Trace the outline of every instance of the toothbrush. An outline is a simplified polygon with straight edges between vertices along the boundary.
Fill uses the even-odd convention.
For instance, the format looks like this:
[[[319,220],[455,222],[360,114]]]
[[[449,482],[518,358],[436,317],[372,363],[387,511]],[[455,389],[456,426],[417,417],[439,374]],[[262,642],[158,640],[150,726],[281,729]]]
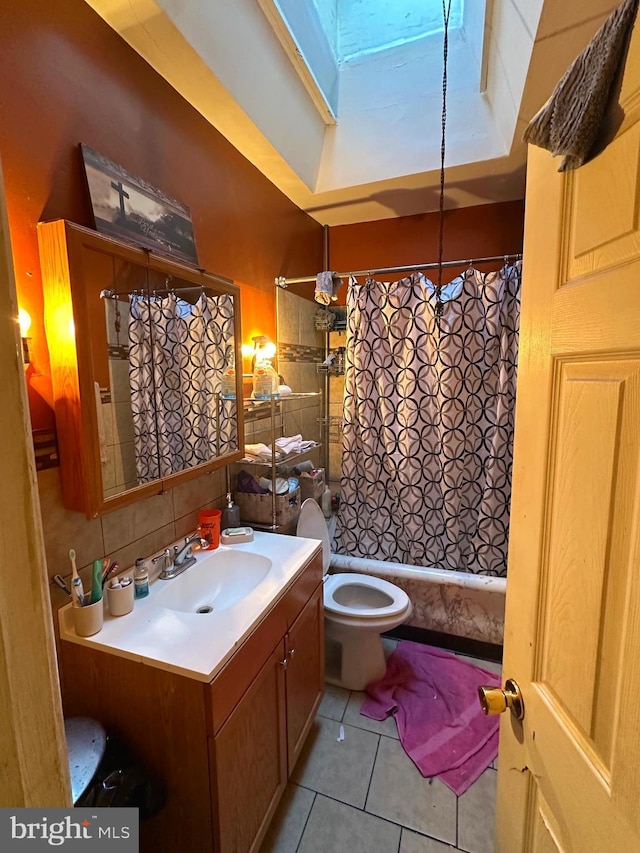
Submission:
[[[84,606],[84,591],[82,582],[81,577],[77,576],[72,579],[72,584],[73,598],[72,600],[73,606],[81,607]]]
[[[82,582],[77,570],[76,561],[76,552],[72,547],[69,551],[69,556],[72,568],[72,583],[73,605],[82,607],[84,604],[84,590]]]
[[[112,562],[111,558],[106,557],[103,561],[102,586],[104,588],[105,585],[110,576],[116,573],[119,569],[119,562]]]
[[[77,570],[76,563],[76,552],[72,547],[69,551],[69,557],[71,562],[72,570],[72,579],[74,580],[79,577]]]

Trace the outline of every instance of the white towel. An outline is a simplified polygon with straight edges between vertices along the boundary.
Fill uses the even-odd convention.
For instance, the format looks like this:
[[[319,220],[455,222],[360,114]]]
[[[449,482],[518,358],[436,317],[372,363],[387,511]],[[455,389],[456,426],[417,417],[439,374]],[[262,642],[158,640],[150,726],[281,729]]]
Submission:
[[[304,440],[300,434],[290,437],[284,437],[277,439],[275,443],[277,448],[283,453],[287,455],[293,453],[300,453],[315,446],[315,442],[311,440]]]
[[[270,447],[261,443],[256,444],[249,444],[245,445],[245,460],[254,461],[263,461],[270,462],[272,458],[272,452]]]

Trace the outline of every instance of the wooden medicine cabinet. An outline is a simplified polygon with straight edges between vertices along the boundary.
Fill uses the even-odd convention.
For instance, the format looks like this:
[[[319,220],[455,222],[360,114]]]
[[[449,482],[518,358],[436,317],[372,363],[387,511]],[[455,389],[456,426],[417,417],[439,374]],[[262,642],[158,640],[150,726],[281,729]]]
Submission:
[[[187,479],[228,464],[242,457],[242,404],[241,376],[236,376],[236,399],[221,396],[221,375],[228,366],[240,363],[240,311],[239,288],[227,279],[175,263],[66,221],[58,220],[37,225],[44,296],[45,325],[50,358],[60,458],[63,505],[93,517],[163,491]]]

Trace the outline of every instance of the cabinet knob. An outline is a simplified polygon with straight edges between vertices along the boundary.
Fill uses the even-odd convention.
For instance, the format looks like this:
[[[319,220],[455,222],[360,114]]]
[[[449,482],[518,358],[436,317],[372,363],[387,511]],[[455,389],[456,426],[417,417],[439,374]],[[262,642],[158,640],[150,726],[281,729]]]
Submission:
[[[286,658],[280,661],[279,662],[281,666],[286,669],[288,661],[288,659]]]
[[[288,656],[289,658],[293,658],[294,657],[296,652],[295,648],[293,649],[288,650]]]

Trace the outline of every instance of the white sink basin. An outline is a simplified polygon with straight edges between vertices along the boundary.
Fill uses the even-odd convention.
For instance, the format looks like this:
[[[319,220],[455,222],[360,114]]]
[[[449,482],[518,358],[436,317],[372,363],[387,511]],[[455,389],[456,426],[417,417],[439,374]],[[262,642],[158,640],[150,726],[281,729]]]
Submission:
[[[251,552],[224,550],[207,555],[176,578],[157,582],[155,593],[157,603],[162,607],[182,612],[204,614],[221,612],[230,608],[245,598],[266,578],[272,567],[272,561],[268,558]],[[157,584],[162,584],[163,588],[157,589]]]

